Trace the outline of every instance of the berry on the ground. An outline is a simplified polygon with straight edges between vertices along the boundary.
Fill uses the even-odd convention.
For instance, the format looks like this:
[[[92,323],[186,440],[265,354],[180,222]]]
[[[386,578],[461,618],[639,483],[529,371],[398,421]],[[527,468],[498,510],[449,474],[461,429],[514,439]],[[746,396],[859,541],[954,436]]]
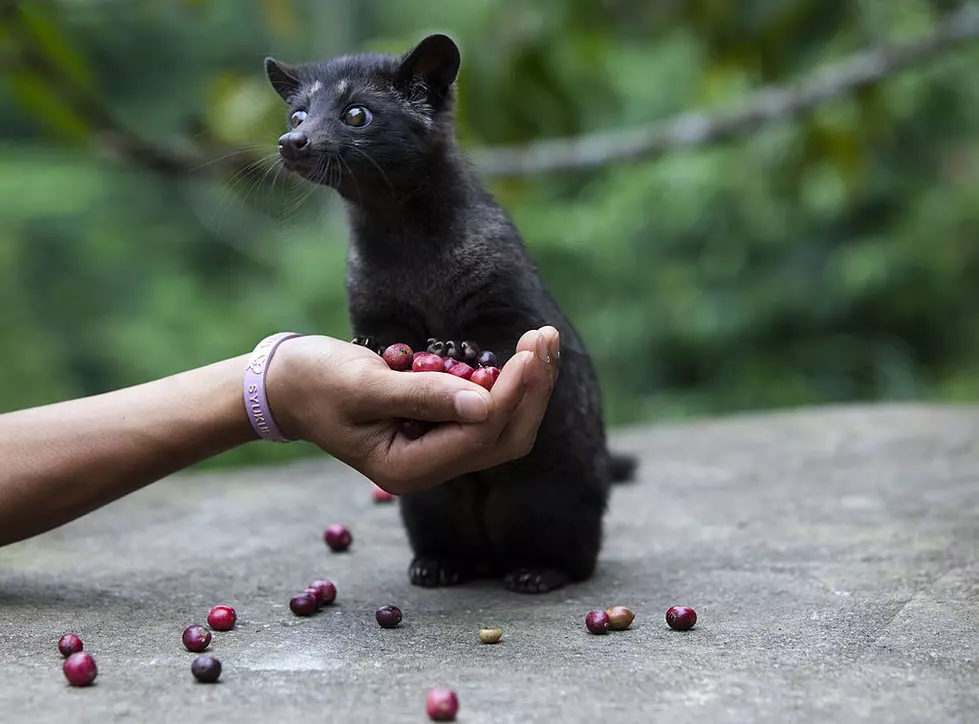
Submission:
[[[481,628],[478,633],[480,642],[486,644],[494,644],[500,641],[502,636],[502,632],[500,628]]]
[[[83,650],[83,642],[76,634],[66,634],[59,639],[58,646],[60,653],[65,657]]]
[[[320,601],[321,605],[329,605],[336,599],[337,591],[335,584],[328,580],[319,580],[319,579],[310,583],[308,588],[318,589],[321,594]]]
[[[377,609],[375,616],[378,623],[382,628],[394,628],[398,626],[404,618],[402,612],[397,606],[387,605]]]
[[[189,651],[196,652],[202,652],[208,647],[212,639],[212,633],[202,626],[196,624],[187,627],[182,634],[182,640],[183,644]]]
[[[220,661],[212,656],[206,655],[195,658],[191,666],[192,675],[200,682],[205,683],[215,683],[222,673],[222,666]]]
[[[499,369],[495,367],[481,367],[472,372],[470,381],[480,385],[489,391],[493,386],[500,373]]]
[[[668,624],[672,629],[682,631],[688,630],[696,624],[697,620],[697,615],[693,608],[685,606],[671,606],[666,613],[666,620]]]
[[[634,614],[631,610],[624,606],[619,605],[606,609],[606,612],[609,616],[610,622],[609,628],[616,631],[625,630],[629,628],[634,619]]]
[[[585,621],[586,626],[589,631],[594,634],[603,634],[608,631],[610,623],[609,615],[603,610],[593,610],[587,614]]]
[[[454,691],[447,687],[436,687],[428,692],[426,698],[426,710],[429,717],[434,721],[452,721],[455,719],[459,706],[458,698]]]
[[[66,658],[63,664],[63,673],[71,686],[82,687],[92,684],[97,676],[98,672],[95,660],[88,652],[80,651],[71,654]]]
[[[443,358],[436,354],[428,353],[415,357],[412,363],[411,370],[417,372],[440,372],[444,371],[444,362]]]
[[[328,526],[324,532],[324,542],[335,552],[341,552],[347,550],[352,542],[352,536],[348,528],[341,524],[335,523]]]
[[[301,593],[292,597],[289,604],[291,611],[298,616],[311,616],[317,611],[318,607],[315,595],[305,593]]]
[[[385,503],[394,501],[396,497],[395,495],[381,488],[375,484],[373,484],[372,493],[372,500],[376,503]]]
[[[413,361],[414,353],[408,345],[401,343],[397,343],[389,346],[383,351],[382,356],[384,360],[392,370],[401,371],[410,369]]]
[[[217,605],[212,608],[209,613],[207,619],[208,623],[213,630],[222,631],[226,631],[230,630],[235,626],[237,618],[235,609],[227,605]]]
[[[314,600],[317,610],[323,605],[322,595],[322,591],[318,588],[310,586],[305,589],[303,593],[310,595]]]

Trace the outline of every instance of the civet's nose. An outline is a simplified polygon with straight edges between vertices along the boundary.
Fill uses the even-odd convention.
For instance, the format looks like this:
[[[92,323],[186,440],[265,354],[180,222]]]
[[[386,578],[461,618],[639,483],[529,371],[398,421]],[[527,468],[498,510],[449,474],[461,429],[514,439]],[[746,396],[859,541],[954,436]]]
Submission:
[[[278,141],[278,147],[280,155],[289,160],[295,160],[307,154],[310,146],[308,137],[303,133],[299,131],[292,131],[281,136]]]

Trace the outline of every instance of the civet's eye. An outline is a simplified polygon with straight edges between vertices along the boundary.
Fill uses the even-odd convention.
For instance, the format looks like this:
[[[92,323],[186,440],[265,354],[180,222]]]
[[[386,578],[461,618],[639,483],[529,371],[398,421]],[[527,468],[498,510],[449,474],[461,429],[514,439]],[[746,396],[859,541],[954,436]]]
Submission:
[[[297,128],[306,118],[308,114],[304,111],[300,110],[293,113],[290,118],[290,124],[293,129]]]
[[[344,112],[343,121],[346,125],[354,127],[363,127],[368,125],[372,119],[372,114],[366,107],[360,106],[351,106]]]

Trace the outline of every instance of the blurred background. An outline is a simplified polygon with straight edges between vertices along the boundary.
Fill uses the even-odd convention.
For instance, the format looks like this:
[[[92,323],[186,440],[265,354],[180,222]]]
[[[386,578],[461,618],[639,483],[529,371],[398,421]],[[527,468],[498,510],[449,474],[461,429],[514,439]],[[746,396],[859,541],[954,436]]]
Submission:
[[[349,337],[343,284],[346,230],[343,208],[329,190],[303,185],[275,171],[275,140],[285,129],[285,108],[262,73],[266,54],[294,63],[357,50],[404,52],[428,32],[448,32],[461,46],[459,137],[522,232],[544,278],[593,351],[611,425],[822,403],[907,400],[976,401],[979,396],[979,46],[974,3],[927,0],[576,0],[442,0],[41,0],[0,4],[0,124],[0,412],[110,390],[246,352],[265,334],[284,329]],[[210,466],[311,454],[309,446],[252,445],[208,462]]]

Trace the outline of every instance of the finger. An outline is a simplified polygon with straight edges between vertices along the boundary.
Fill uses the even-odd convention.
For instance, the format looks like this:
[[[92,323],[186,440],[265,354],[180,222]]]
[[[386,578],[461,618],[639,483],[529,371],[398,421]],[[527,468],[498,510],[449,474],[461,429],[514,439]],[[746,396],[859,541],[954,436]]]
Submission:
[[[373,372],[364,384],[368,387],[358,397],[355,415],[363,420],[401,418],[416,419],[434,422],[481,422],[488,418],[495,403],[490,393],[479,385],[449,374],[434,372],[400,372],[385,370]]]
[[[482,423],[443,424],[427,432],[420,438],[411,441],[401,435],[394,435],[386,453],[388,469],[412,471],[412,479],[399,482],[414,489],[436,484],[465,473],[490,467],[500,457],[494,451],[498,444],[499,437],[524,396],[524,368],[533,356],[525,352],[514,356],[506,365],[510,368],[505,379],[502,371],[493,388],[494,408],[489,419]],[[504,386],[498,390],[502,380]]]
[[[510,417],[507,425],[500,437],[494,452],[498,457],[498,461],[502,462],[524,456],[530,452],[536,440],[537,434],[546,412],[556,384],[556,374],[557,354],[550,354],[550,350],[558,350],[559,336],[556,328],[544,328],[542,335],[549,354],[543,360],[539,354],[534,356],[528,364],[526,374],[526,392],[518,406]]]

